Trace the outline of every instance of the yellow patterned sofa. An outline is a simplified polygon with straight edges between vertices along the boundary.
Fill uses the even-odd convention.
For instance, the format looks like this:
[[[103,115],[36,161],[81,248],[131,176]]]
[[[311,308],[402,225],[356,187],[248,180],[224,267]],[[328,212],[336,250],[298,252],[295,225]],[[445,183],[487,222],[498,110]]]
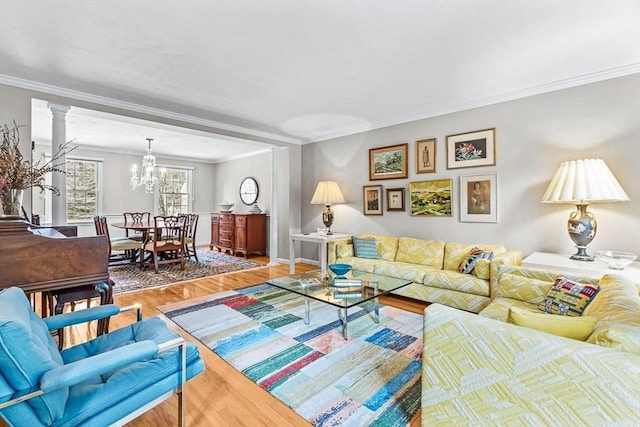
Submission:
[[[640,300],[636,286],[620,276],[606,275],[598,281],[601,289],[582,314],[597,318],[594,330],[585,342],[553,335],[504,322],[511,306],[533,308],[546,294],[556,277],[561,273],[500,265],[496,299],[477,316],[437,304],[425,308],[421,414],[423,426],[452,425],[534,425],[539,426],[578,425],[638,425],[640,418]],[[574,281],[589,282],[593,280],[570,277]]]
[[[355,257],[351,238],[338,239],[328,242],[328,263],[346,263],[352,265],[354,269],[379,274],[411,280],[415,282],[395,292],[400,295],[433,303],[439,303],[471,312],[478,313],[491,302],[491,283],[497,275],[497,266],[501,264],[520,265],[522,258],[522,252],[518,250],[509,250],[499,245],[480,245],[456,243],[437,240],[424,240],[405,237],[395,237],[364,234],[359,237],[372,237],[376,239],[378,259],[368,259]],[[459,264],[467,259],[470,251],[475,247],[494,252],[493,260],[478,260],[473,274],[464,274],[459,272]]]

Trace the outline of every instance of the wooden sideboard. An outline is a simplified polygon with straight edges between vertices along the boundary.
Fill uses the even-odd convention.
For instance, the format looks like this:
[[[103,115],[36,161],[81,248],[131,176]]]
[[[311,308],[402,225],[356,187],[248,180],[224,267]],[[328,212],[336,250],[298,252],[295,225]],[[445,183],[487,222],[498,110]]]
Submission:
[[[258,253],[266,255],[266,214],[234,213],[211,213],[211,236],[210,249],[216,248],[221,252],[228,252],[233,255],[243,254],[245,257],[251,253]]]

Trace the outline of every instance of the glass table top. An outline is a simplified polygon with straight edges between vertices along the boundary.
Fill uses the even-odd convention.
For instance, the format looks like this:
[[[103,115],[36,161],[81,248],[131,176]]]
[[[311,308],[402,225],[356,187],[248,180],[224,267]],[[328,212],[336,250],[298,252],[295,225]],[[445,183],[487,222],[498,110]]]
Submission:
[[[349,308],[399,289],[412,283],[412,281],[355,270],[352,270],[343,277],[337,278],[335,274],[327,270],[323,278],[322,270],[314,270],[308,272],[267,280],[268,284],[290,291],[303,296],[344,308]]]

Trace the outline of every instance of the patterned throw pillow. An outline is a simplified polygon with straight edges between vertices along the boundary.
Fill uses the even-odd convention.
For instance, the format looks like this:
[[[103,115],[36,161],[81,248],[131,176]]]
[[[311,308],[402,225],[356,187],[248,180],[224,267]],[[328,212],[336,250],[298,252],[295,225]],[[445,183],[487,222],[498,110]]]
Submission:
[[[376,238],[361,238],[353,236],[352,238],[355,256],[360,258],[377,259],[379,258],[377,253]]]
[[[485,259],[490,260],[493,258],[493,251],[484,251],[478,247],[474,247],[469,253],[466,259],[460,263],[459,268],[459,272],[466,274],[473,274],[477,260],[481,259]]]
[[[546,313],[570,316],[581,316],[583,311],[589,304],[600,290],[600,286],[596,284],[587,284],[574,282],[562,276],[558,276],[543,301],[538,305],[538,309]]]

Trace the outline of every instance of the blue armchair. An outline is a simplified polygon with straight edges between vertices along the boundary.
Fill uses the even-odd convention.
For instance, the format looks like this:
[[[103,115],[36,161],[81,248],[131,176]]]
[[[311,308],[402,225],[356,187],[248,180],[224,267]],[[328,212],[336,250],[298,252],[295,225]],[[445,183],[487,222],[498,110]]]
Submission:
[[[139,321],[82,344],[60,351],[49,332],[66,326],[109,317],[127,310],[111,304],[40,319],[31,309],[29,302],[22,289],[13,287],[0,291],[0,414],[9,425],[26,426],[94,426],[121,425],[135,418],[175,394],[179,396],[179,424],[184,425],[185,402],[184,383],[204,370],[204,364],[195,345],[187,342],[178,335],[170,331],[163,321],[157,317],[141,320],[138,312]]]

